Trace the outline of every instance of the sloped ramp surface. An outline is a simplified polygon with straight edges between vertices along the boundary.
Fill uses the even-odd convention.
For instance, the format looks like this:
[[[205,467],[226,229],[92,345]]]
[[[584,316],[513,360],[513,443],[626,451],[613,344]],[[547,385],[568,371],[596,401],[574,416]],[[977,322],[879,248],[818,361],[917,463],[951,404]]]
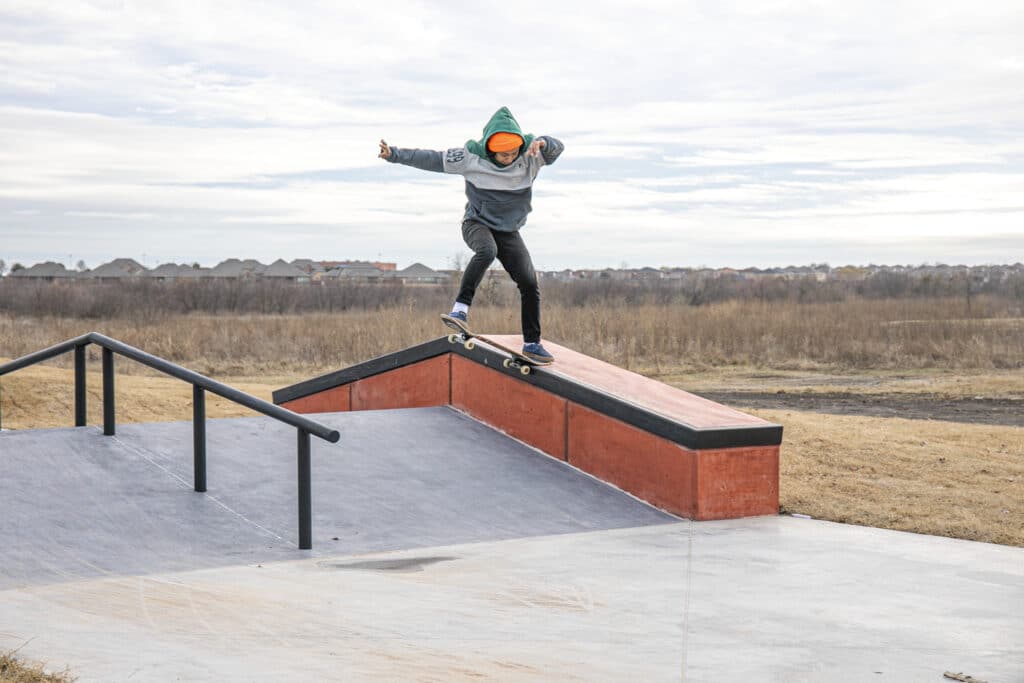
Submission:
[[[207,421],[208,493],[192,492],[192,426],[190,422],[120,425],[115,437],[104,437],[98,428],[43,430],[0,434],[0,536],[5,539],[5,556],[0,561],[0,589],[107,575],[152,573],[317,556],[374,552],[668,523],[678,520],[447,407],[319,414],[316,419],[342,432],[339,444],[313,443],[313,551],[297,551],[296,430],[264,417],[212,420]]]

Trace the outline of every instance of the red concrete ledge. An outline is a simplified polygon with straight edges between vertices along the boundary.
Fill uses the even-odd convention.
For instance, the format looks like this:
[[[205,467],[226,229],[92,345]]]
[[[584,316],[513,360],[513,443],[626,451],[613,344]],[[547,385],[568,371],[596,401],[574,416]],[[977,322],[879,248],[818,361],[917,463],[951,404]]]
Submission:
[[[506,354],[481,342],[472,352],[441,339],[275,392],[274,401],[297,412],[325,412],[450,405],[546,453],[567,462],[672,513],[695,519],[719,519],[778,513],[778,463],[782,427],[546,341],[558,362],[524,375],[501,366]],[[500,344],[517,344],[519,337],[494,336]]]

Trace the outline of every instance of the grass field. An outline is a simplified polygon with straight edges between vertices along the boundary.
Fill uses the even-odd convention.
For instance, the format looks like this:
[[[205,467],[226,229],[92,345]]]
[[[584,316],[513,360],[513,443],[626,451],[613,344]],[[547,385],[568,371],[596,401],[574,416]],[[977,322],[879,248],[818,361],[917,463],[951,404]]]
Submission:
[[[967,309],[962,299],[852,300],[833,303],[730,301],[707,306],[633,305],[612,301],[587,306],[544,305],[545,338],[631,370],[659,372],[730,366],[810,370],[996,370],[1024,368],[1024,303],[1013,300],[977,297]],[[339,367],[439,336],[438,311],[429,306],[405,305],[378,309],[301,315],[149,314],[135,318],[102,319],[12,317],[0,315],[0,355],[14,358],[89,331],[98,331],[200,371],[242,374],[273,368],[300,372]],[[472,327],[492,333],[516,333],[519,328],[518,306],[474,305]]]

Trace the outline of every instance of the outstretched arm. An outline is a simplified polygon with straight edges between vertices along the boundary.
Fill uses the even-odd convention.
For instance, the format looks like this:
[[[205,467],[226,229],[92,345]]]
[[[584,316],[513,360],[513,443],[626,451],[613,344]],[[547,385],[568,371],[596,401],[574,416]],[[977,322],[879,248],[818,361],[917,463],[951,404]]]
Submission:
[[[443,154],[438,151],[414,149],[405,149],[390,146],[382,139],[380,143],[380,149],[378,157],[392,163],[398,163],[429,171],[444,172],[443,159]]]
[[[548,136],[539,136],[533,140],[525,155],[529,157],[541,155],[546,165],[550,165],[557,159],[564,149],[563,144],[558,139]]]

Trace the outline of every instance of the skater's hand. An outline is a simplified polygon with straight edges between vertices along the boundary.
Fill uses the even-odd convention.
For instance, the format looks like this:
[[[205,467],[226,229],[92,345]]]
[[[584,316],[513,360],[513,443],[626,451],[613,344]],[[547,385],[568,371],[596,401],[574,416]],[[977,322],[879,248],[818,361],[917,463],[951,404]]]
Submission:
[[[380,143],[380,151],[378,157],[384,159],[388,159],[391,154],[391,149],[385,141],[386,140],[381,139],[379,145]]]
[[[530,145],[525,155],[529,157],[534,157],[539,155],[541,150],[546,146],[546,142],[543,139],[537,138]]]

